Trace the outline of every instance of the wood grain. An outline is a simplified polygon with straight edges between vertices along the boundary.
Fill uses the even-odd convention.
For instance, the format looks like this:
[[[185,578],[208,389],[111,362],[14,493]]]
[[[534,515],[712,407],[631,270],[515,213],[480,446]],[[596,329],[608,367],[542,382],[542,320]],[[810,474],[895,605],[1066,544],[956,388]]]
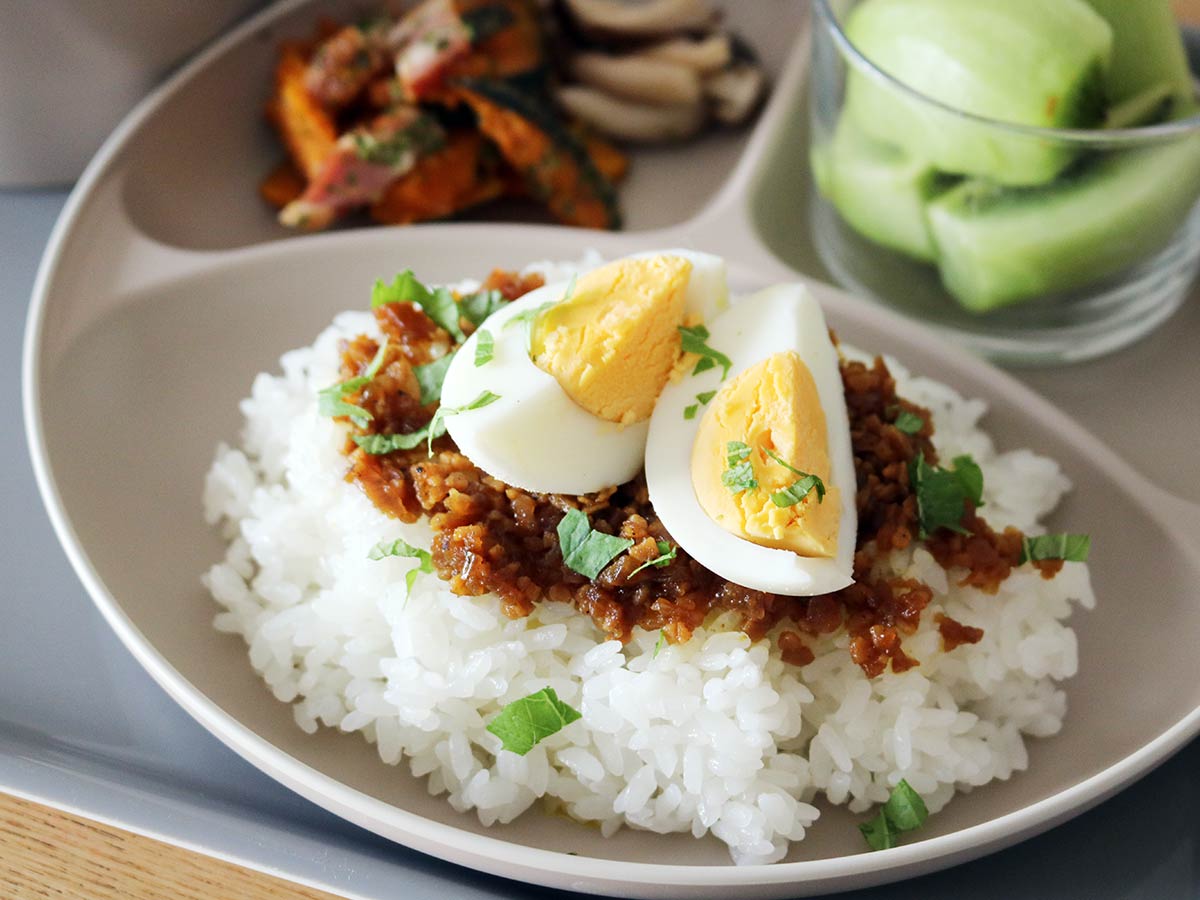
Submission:
[[[335,900],[333,896],[149,839],[8,796],[0,793],[0,897],[11,900],[229,900]],[[1200,0],[1172,0],[1180,19],[1200,26]]]
[[[334,900],[334,896],[93,822],[0,793],[0,898],[7,900],[286,900]]]

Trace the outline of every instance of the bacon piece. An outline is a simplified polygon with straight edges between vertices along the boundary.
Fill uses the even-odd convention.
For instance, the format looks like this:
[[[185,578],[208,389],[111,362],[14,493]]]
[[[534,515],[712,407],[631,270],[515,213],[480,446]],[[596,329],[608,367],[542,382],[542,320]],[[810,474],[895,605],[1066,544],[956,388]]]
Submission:
[[[444,74],[455,61],[465,56],[471,49],[472,33],[460,16],[454,0],[425,0],[397,24],[388,35],[388,44],[395,50],[396,71],[408,99],[417,100],[441,85]]]
[[[358,207],[376,203],[393,181],[413,168],[420,156],[444,144],[445,134],[436,122],[416,108],[405,106],[379,116],[367,126],[352,130],[341,137],[300,198],[287,205],[280,213],[279,222],[289,227],[317,230],[328,226],[339,216]]]
[[[387,24],[381,23],[363,28],[355,25],[343,27],[317,48],[308,64],[305,76],[305,86],[313,99],[331,109],[339,109],[351,103],[373,79],[386,70],[391,58],[387,40]]]

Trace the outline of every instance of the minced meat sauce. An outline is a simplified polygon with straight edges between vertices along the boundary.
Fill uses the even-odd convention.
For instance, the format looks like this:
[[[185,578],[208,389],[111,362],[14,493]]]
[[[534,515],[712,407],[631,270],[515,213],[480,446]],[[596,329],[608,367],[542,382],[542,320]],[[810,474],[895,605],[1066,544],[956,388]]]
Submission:
[[[643,478],[582,497],[532,493],[504,484],[472,464],[446,435],[434,441],[432,458],[424,447],[371,456],[347,439],[348,480],[358,483],[381,512],[407,522],[428,516],[434,535],[431,550],[435,571],[458,595],[498,594],[508,617],[527,616],[539,601],[570,602],[610,637],[627,641],[634,627],[662,631],[671,642],[684,642],[711,612],[732,612],[751,639],[760,639],[782,624],[776,636],[784,660],[800,666],[813,660],[810,639],[846,627],[851,657],[870,677],[918,665],[901,647],[903,637],[913,633],[933,594],[929,586],[917,580],[873,576],[874,561],[892,550],[907,547],[918,535],[916,496],[909,489],[908,464],[920,451],[931,464],[936,463],[929,412],[900,398],[885,363],[878,358],[871,364],[841,361],[857,480],[858,531],[853,584],[832,594],[792,597],[757,591],[726,581],[691,558],[681,546],[670,566],[635,569],[659,555],[657,540],[674,542],[656,517]],[[368,432],[384,434],[409,433],[430,421],[437,405],[422,406],[413,367],[436,359],[453,349],[452,337],[410,303],[378,306],[373,313],[389,341],[384,366],[359,394],[346,397],[372,414]],[[939,565],[963,571],[962,583],[993,594],[1020,559],[1023,534],[1014,528],[995,533],[969,504],[962,521],[966,535],[940,529],[924,541]],[[593,528],[634,541],[628,553],[616,557],[593,582],[563,565],[556,526],[571,506],[588,513]],[[343,378],[354,378],[366,369],[379,347],[373,339],[362,335],[343,346]],[[483,285],[512,300],[541,285],[541,279],[496,270]],[[939,613],[936,619],[944,648],[979,642],[984,632]],[[910,436],[891,424],[906,409],[927,423],[919,433]],[[1044,577],[1052,577],[1062,564],[1041,564]]]

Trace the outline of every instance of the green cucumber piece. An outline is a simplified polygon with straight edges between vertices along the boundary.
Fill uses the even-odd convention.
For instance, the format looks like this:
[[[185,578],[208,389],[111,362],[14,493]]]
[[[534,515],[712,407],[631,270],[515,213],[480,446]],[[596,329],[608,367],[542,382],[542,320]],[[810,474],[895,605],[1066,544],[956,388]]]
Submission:
[[[925,204],[948,186],[946,179],[927,163],[912,159],[900,149],[866,136],[843,116],[831,140],[813,146],[811,157],[815,181],[820,192],[837,210],[847,224],[869,240],[926,262],[935,262],[935,249],[926,223]]]
[[[866,58],[901,83],[952,108],[1002,122],[1031,126],[1085,128],[1101,124],[1105,110],[1104,73],[1112,52],[1112,28],[1083,0],[866,0],[854,8],[845,25],[848,38]],[[864,133],[899,146],[915,158],[929,159],[941,171],[986,177],[1002,184],[1027,185],[1049,182],[1076,158],[1076,150],[965,119],[900,90],[883,80],[852,68],[848,81],[846,107]]]
[[[1170,0],[1087,0],[1093,9],[1109,23],[1114,33],[1113,55],[1106,82],[1109,99],[1118,104],[1160,83],[1167,83],[1175,97],[1185,100],[1193,97],[1195,92],[1180,28],[1171,9]]]
[[[1116,152],[1086,161],[1052,185],[1021,189],[1007,188],[979,180],[969,180],[928,204],[927,213],[945,287],[969,310],[983,312],[1039,296],[1072,290],[1114,275],[1162,248],[1182,223],[1200,196],[1200,136],[1191,136],[1151,148]]]
[[[1158,82],[1146,89],[1111,106],[1106,114],[1104,128],[1109,130],[1129,128],[1161,122],[1168,118],[1176,104],[1176,95],[1171,85],[1165,82]]]

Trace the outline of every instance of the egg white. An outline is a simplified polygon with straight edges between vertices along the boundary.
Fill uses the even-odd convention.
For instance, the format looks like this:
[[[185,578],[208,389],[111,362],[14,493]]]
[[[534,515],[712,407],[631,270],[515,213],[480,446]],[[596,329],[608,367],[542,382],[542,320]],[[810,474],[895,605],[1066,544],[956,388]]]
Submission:
[[[519,313],[562,299],[569,283],[559,282],[534,290],[493,314],[480,326],[494,338],[494,355],[490,362],[477,368],[474,363],[478,331],[465,342],[447,370],[442,390],[442,407],[468,405],[486,390],[500,396],[488,406],[445,418],[448,432],[463,453],[478,467],[510,485],[534,492],[576,495],[594,492],[631,480],[642,469],[649,422],[622,426],[597,417],[575,403],[552,376],[535,366],[528,353],[528,324],[506,324]],[[665,250],[637,255],[643,257],[665,254],[685,257],[694,264],[685,291],[685,314],[706,319],[729,306],[725,263],[720,257],[686,250]]]
[[[684,409],[697,403],[696,394],[718,390],[724,382],[720,366],[697,375],[688,374],[664,390],[650,421],[645,457],[646,478],[654,510],[673,539],[696,560],[725,579],[753,589],[794,596],[807,596],[839,590],[851,584],[857,530],[856,481],[843,388],[838,362],[821,309],[802,284],[782,284],[735,301],[729,310],[709,323],[709,345],[732,360],[728,381],[773,354],[794,349],[811,370],[826,420],[832,485],[837,486],[841,505],[836,557],[806,558],[789,551],[760,546],[727,531],[709,517],[696,498],[691,475],[691,452],[703,407],[692,420],[684,419]]]

